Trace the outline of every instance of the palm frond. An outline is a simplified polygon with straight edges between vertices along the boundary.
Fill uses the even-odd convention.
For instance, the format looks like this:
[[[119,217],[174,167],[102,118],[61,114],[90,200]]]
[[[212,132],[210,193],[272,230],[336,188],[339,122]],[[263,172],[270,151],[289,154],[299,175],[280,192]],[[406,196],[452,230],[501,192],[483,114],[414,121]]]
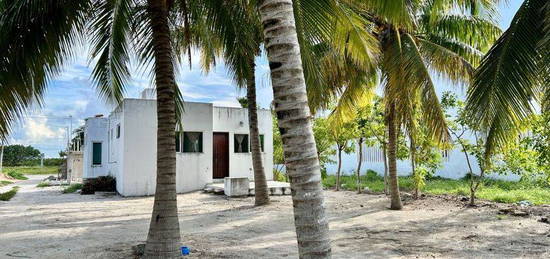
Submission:
[[[475,73],[471,87],[468,92],[468,98],[466,108],[471,119],[479,123],[482,129],[488,130],[489,139],[486,144],[488,154],[494,152],[495,147],[504,147],[511,136],[514,136],[520,123],[533,112],[533,104],[540,94],[541,87],[540,75],[536,74],[540,71],[541,54],[537,48],[537,44],[543,36],[541,11],[545,1],[541,0],[526,0],[515,15],[510,26],[498,40],[483,59],[480,66]]]
[[[495,22],[475,16],[468,16],[460,14],[439,14],[429,18],[425,16],[420,19],[421,23],[420,29],[421,33],[428,34],[437,35],[457,42],[461,42],[470,46],[483,52],[487,51],[501,34],[502,32]]]
[[[10,130],[10,125],[22,115],[25,109],[36,103],[40,104],[47,85],[50,79],[60,73],[65,63],[74,57],[75,45],[82,43],[82,33],[91,8],[91,1],[47,0],[25,1],[7,0],[0,3],[0,63],[0,139],[5,138]]]
[[[449,78],[452,82],[460,84],[467,84],[469,81],[474,71],[474,67],[465,59],[461,56],[442,46],[424,39],[418,39],[418,44],[422,55],[431,69],[433,71],[444,77]]]
[[[130,74],[128,66],[130,61],[129,44],[131,42],[130,33],[132,17],[132,0],[117,0],[113,1],[97,1],[94,10],[93,20],[90,23],[90,37],[92,48],[91,59],[96,61],[91,77],[101,97],[113,103],[117,103],[122,101],[126,87],[130,78]]]
[[[400,49],[395,40],[393,40],[384,53],[383,69],[386,77],[385,90],[387,101],[391,106],[392,102],[396,107],[400,122],[406,126],[408,121],[414,119],[411,110],[417,99],[421,106],[423,121],[426,125],[431,138],[436,141],[445,142],[450,139],[444,116],[432,81],[429,72],[414,38],[409,33],[404,33],[401,38],[403,43]],[[398,32],[393,32],[391,37],[396,37],[394,34]]]

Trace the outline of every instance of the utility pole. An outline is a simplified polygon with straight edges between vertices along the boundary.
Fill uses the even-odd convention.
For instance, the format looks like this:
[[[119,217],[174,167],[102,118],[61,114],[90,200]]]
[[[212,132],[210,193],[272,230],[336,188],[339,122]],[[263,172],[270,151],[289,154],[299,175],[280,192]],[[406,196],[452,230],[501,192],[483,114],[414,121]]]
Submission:
[[[3,159],[4,147],[4,143],[2,140],[0,143],[0,175],[3,171]]]
[[[42,168],[44,165],[44,155],[42,152],[41,157],[41,163],[40,167]]]

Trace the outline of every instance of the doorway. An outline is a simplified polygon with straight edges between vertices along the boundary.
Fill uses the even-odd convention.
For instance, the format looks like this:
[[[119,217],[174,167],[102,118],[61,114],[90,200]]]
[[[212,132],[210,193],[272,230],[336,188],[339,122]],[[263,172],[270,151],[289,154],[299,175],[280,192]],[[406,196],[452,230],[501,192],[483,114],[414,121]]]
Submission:
[[[227,133],[214,132],[213,135],[213,179],[222,179],[229,176],[229,134]]]

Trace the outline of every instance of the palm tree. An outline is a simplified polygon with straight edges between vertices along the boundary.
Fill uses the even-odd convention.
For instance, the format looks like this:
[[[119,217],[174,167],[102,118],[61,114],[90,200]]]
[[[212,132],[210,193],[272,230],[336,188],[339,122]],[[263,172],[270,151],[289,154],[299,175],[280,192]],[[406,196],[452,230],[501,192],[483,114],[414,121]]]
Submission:
[[[246,89],[247,95],[246,99],[249,119],[249,128],[255,187],[255,205],[259,206],[269,204],[269,196],[268,187],[262,160],[261,147],[258,125],[255,73],[255,57],[260,54],[260,48],[262,40],[258,15],[250,6],[240,2],[210,1],[195,1],[190,3],[190,7],[192,31],[199,31],[190,40],[183,29],[176,37],[183,44],[178,44],[178,50],[184,52],[193,44],[202,50],[202,61],[204,70],[209,71],[212,65],[215,65],[217,56],[222,55],[226,64],[230,69],[238,86]]]
[[[325,214],[325,205],[321,183],[320,168],[312,129],[311,116],[308,101],[297,32],[295,23],[292,0],[263,0],[257,2],[263,28],[263,33],[271,74],[272,85],[274,94],[274,104],[283,143],[287,175],[290,179],[297,237],[300,258],[330,258],[331,252],[328,221]]]
[[[128,67],[132,53],[144,66],[153,68],[157,95],[157,181],[154,205],[145,251],[146,257],[159,257],[174,258],[179,255],[180,236],[177,212],[175,158],[175,129],[177,112],[181,112],[182,104],[181,96],[175,81],[175,70],[176,60],[173,56],[170,25],[182,23],[178,15],[184,13],[184,6],[167,1],[134,1],[130,0],[102,1],[36,0],[38,1],[0,1],[0,47],[4,50],[0,55],[0,133],[3,139],[9,131],[10,122],[21,115],[34,102],[40,102],[49,81],[61,72],[64,65],[80,50],[85,39],[90,39],[91,47],[91,59],[95,62],[92,78],[101,96],[115,103],[122,100],[130,75]]]
[[[365,30],[371,34],[376,42],[380,56],[375,73],[381,75],[381,81],[385,94],[385,112],[388,135],[387,151],[390,180],[391,209],[401,209],[402,205],[400,200],[396,167],[396,156],[397,140],[403,125],[407,131],[413,116],[411,112],[414,103],[419,103],[423,121],[428,126],[430,137],[435,140],[445,141],[450,138],[432,79],[432,71],[451,80],[455,84],[467,84],[471,74],[481,58],[481,53],[487,50],[494,39],[498,37],[500,31],[493,21],[487,20],[483,14],[492,12],[494,2],[486,1],[466,1],[454,0],[444,1],[440,0],[392,1],[376,0],[374,1],[347,1],[349,8],[363,14],[368,23]],[[335,85],[331,88],[344,88],[341,95],[345,97],[348,91],[353,91],[362,85]],[[321,89],[319,95],[324,96],[332,94],[329,90]]]
[[[467,117],[477,122],[481,131],[486,133],[485,150],[485,162],[489,163],[491,155],[495,153],[498,148],[506,148],[517,136],[523,122],[533,114],[538,103],[544,111],[550,111],[550,2],[543,0],[525,0],[515,15],[510,26],[500,37],[483,58],[479,67],[474,74],[471,87],[468,92],[466,108]]]

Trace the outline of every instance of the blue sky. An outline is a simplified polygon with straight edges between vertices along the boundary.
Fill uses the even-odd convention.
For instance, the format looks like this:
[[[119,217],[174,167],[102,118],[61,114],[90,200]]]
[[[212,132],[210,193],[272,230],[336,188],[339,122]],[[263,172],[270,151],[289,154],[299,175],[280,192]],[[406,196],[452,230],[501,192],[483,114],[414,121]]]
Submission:
[[[90,69],[86,55],[77,56],[65,69],[61,75],[51,82],[41,107],[36,106],[28,112],[27,116],[18,122],[9,138],[9,144],[18,144],[31,145],[39,149],[48,157],[57,157],[59,151],[65,148],[67,141],[67,133],[72,124],[72,128],[82,125],[85,118],[98,114],[108,115],[112,107],[96,97],[97,95],[90,82]],[[193,53],[192,69],[190,70],[188,64],[184,64],[179,69],[179,74],[177,80],[185,99],[189,101],[210,102],[220,106],[239,106],[236,97],[245,96],[245,92],[238,89],[233,82],[230,75],[224,65],[220,64],[208,74],[203,73],[200,68],[200,59],[198,53]],[[257,69],[256,75],[258,102],[261,107],[268,108],[272,100],[272,92],[270,87],[269,70],[265,56],[256,59]],[[522,1],[518,0],[510,0],[508,4],[501,4],[499,8],[500,14],[499,23],[502,29],[506,29]],[[151,85],[147,76],[137,72],[132,75],[132,80],[127,90],[127,97],[138,97],[141,90]],[[88,53],[85,49],[78,53]]]

